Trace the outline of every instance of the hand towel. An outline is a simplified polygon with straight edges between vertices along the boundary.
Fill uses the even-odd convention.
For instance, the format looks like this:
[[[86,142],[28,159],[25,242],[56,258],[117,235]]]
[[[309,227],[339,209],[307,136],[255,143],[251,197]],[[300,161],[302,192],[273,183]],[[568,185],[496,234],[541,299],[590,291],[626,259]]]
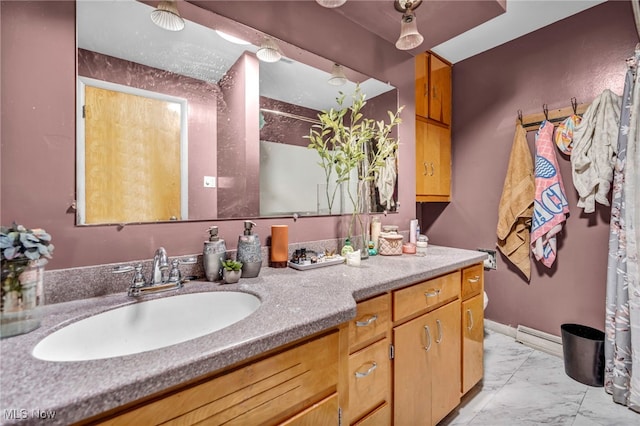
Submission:
[[[565,191],[557,160],[553,138],[554,127],[550,122],[544,121],[536,134],[535,149],[535,188],[534,209],[531,232],[532,248],[535,258],[549,268],[554,264],[557,254],[556,235],[560,232],[569,213],[569,209]]]
[[[574,186],[578,193],[578,207],[584,208],[584,213],[591,213],[595,211],[595,202],[609,207],[608,195],[613,177],[613,168],[614,168],[621,109],[622,98],[611,91],[606,89],[592,102],[583,115],[581,123],[576,126],[573,137],[574,142],[571,157],[572,174]]]
[[[530,280],[530,227],[533,210],[533,202],[535,191],[532,156],[527,144],[526,131],[520,123],[515,128],[515,134],[502,194],[498,211],[497,240],[497,248]]]

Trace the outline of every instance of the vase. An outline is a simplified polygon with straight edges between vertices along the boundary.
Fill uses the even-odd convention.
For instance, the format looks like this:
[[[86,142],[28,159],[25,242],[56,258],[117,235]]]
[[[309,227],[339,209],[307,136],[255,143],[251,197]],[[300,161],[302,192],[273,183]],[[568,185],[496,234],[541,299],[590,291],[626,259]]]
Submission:
[[[39,327],[41,319],[41,307],[44,303],[44,267],[47,263],[46,259],[32,260],[23,259],[8,260],[2,261],[1,274],[0,327],[0,339],[29,332]]]
[[[357,185],[357,191],[355,195],[352,199],[353,203],[353,208],[349,216],[345,234],[346,238],[349,238],[354,251],[360,250],[361,259],[367,259],[369,256],[369,243],[371,239],[371,234],[370,230],[371,222],[371,217],[369,212],[370,206],[369,197],[367,196],[369,187],[368,182],[360,181]]]
[[[241,276],[242,272],[241,270],[236,271],[232,270],[223,269],[223,280],[226,284],[230,284],[237,283],[239,280]]]

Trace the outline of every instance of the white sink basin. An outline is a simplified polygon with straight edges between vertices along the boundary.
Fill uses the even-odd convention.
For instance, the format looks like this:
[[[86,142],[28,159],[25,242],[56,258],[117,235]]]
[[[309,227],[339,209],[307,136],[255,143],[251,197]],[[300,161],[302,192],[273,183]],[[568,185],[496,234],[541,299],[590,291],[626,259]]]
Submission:
[[[259,298],[248,293],[219,291],[215,292],[184,294],[141,302],[106,311],[71,324],[47,336],[36,345],[33,351],[33,356],[39,359],[50,361],[78,361],[108,358],[144,352],[191,340],[224,328],[245,318],[255,311],[261,303]]]

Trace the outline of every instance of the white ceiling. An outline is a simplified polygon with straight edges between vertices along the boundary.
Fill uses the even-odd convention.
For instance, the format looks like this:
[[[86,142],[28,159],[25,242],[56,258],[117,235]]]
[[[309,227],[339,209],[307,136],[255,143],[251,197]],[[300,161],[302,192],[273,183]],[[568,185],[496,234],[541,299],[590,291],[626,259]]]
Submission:
[[[607,0],[507,0],[507,7],[506,12],[466,32],[430,49],[452,63],[458,62],[510,41],[599,4]]]

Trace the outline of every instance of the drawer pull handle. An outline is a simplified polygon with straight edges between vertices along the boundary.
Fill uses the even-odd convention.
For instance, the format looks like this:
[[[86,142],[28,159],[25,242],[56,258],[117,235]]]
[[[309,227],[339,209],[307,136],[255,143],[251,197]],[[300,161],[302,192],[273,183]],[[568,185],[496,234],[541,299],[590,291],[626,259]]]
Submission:
[[[436,339],[436,343],[439,344],[442,342],[443,338],[442,327],[440,319],[436,320],[438,332],[438,339]]]
[[[467,313],[469,320],[469,325],[467,326],[468,330],[472,330],[472,329],[474,325],[473,315],[471,310],[469,309],[467,309]]]
[[[427,298],[432,297],[436,297],[440,294],[441,290],[442,289],[432,289],[424,293]]]
[[[468,278],[467,281],[470,283],[476,283],[480,280],[480,276],[478,275],[476,275],[476,276],[472,278]]]
[[[367,376],[371,374],[377,367],[377,365],[375,361],[371,361],[371,366],[368,370],[364,372],[360,372],[356,371],[355,374],[356,378],[362,378]]]
[[[427,340],[427,346],[426,346],[423,348],[427,351],[429,351],[431,347],[431,338],[429,326],[424,326],[426,338]]]
[[[356,326],[359,327],[363,327],[371,325],[372,323],[376,321],[378,317],[377,314],[373,314],[371,317],[364,321],[356,321]]]
[[[426,162],[423,162],[424,170],[424,171],[423,175],[426,176],[428,175],[428,166]]]

